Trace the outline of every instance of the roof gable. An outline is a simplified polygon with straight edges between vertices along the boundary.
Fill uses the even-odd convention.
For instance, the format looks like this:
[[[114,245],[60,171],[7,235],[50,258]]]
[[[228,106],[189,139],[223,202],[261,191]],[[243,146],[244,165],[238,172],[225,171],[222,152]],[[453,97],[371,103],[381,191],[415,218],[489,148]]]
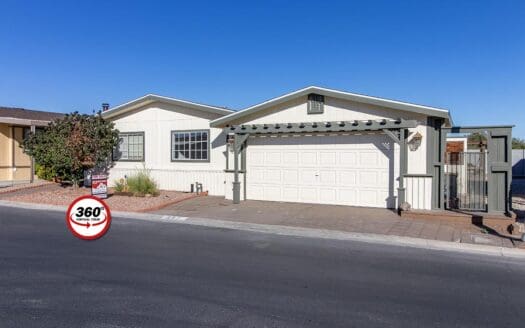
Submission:
[[[310,86],[261,103],[233,113],[217,119],[211,122],[211,127],[216,127],[228,125],[231,122],[255,113],[289,101],[298,98],[305,96],[312,93],[323,95],[329,97],[374,105],[397,110],[422,114],[430,116],[441,117],[452,121],[448,110],[432,107],[414,104],[392,100],[345,92],[336,90],[318,87],[314,86]]]
[[[109,119],[114,117],[134,110],[156,102],[165,103],[172,105],[182,106],[188,108],[202,111],[212,113],[223,115],[227,115],[233,112],[233,111],[226,108],[220,107],[201,104],[174,98],[166,97],[153,94],[149,94],[144,96],[123,104],[110,109],[102,113],[102,117]]]

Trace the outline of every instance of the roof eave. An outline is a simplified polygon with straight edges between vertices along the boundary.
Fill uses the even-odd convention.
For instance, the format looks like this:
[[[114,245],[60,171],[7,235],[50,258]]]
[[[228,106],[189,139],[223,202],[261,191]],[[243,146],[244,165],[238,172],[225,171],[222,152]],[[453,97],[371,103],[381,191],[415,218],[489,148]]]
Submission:
[[[349,93],[330,89],[322,88],[314,86],[310,86],[261,103],[247,108],[243,110],[230,114],[210,122],[211,127],[221,127],[226,125],[232,121],[279,104],[311,93],[317,93],[325,96],[370,104],[393,109],[418,113],[425,115],[440,117],[448,119],[452,122],[450,114],[448,110],[413,104],[397,101],[368,96]]]
[[[227,115],[234,112],[233,110],[190,102],[188,101],[172,98],[157,95],[153,94],[148,94],[144,96],[131,101],[120,105],[110,109],[106,111],[101,114],[103,118],[109,119],[114,117],[144,106],[148,105],[155,102],[160,102],[182,106],[188,107],[189,108],[222,115]]]
[[[25,126],[33,126],[31,125],[38,126],[47,126],[53,120],[40,120],[26,119],[7,117],[0,117],[0,123],[7,124]]]

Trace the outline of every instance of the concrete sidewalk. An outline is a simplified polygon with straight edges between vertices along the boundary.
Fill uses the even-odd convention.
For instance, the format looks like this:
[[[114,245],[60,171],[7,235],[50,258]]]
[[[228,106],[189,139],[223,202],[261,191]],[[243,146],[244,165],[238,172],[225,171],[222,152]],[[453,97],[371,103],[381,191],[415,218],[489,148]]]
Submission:
[[[438,220],[408,219],[398,216],[394,211],[384,209],[312,204],[258,201],[248,200],[236,205],[222,197],[209,196],[186,201],[154,212],[155,214],[201,218],[208,218],[229,221],[271,225],[308,228],[393,236],[417,238],[440,241],[487,245],[512,248],[520,245],[521,241],[488,233],[481,227],[466,222],[443,222]]]

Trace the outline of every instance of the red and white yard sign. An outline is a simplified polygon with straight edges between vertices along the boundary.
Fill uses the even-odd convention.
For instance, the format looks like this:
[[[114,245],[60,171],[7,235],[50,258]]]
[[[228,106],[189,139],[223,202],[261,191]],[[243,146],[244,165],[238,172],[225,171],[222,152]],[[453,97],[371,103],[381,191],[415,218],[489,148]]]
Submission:
[[[70,231],[78,238],[86,240],[94,240],[103,236],[109,229],[111,221],[111,216],[109,208],[102,200],[94,196],[87,195],[78,198],[72,202],[68,209],[66,216],[67,225]]]

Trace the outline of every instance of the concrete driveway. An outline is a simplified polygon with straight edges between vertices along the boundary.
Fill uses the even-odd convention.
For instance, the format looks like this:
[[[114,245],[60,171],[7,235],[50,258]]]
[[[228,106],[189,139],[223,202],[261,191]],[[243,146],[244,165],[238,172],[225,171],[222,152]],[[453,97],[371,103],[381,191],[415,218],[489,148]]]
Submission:
[[[313,204],[260,201],[248,200],[236,205],[232,204],[232,200],[226,200],[222,197],[208,196],[191,199],[154,212],[158,214],[178,216],[196,217],[241,222],[300,227],[355,232],[393,235],[447,241],[493,245],[497,246],[514,247],[513,243],[508,239],[483,233],[479,227],[461,222],[454,223],[449,221],[408,219],[398,216],[394,211],[386,209]]]

